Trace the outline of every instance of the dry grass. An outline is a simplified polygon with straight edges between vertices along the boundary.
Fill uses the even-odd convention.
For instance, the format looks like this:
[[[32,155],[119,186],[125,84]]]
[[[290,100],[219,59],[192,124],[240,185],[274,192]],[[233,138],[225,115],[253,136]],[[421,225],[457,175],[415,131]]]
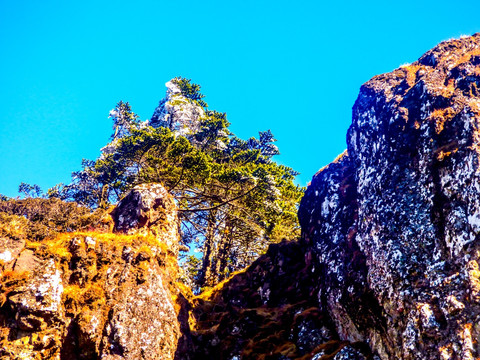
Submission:
[[[62,296],[63,303],[65,304],[65,307],[69,312],[76,313],[86,310],[85,308],[97,308],[105,305],[106,301],[106,296],[105,291],[103,287],[96,283],[88,283],[84,288],[76,284],[71,284],[65,287]]]
[[[203,290],[200,294],[195,297],[197,299],[206,300],[210,300],[216,297],[216,295],[220,293],[223,289],[232,279],[238,275],[245,273],[248,268],[246,268],[234,272],[230,274],[230,276],[213,287],[207,287],[203,289],[201,290]]]
[[[57,233],[87,230],[94,230],[98,232],[108,230],[110,224],[104,222],[108,214],[105,210],[99,209],[92,212],[87,208],[79,206],[74,203],[65,202],[58,199],[26,198],[28,199],[18,199],[0,200],[0,229],[3,228],[8,231],[8,224],[14,224],[18,223],[18,230],[30,240],[41,240],[48,237],[55,237]]]
[[[4,305],[9,293],[13,291],[24,284],[29,277],[29,273],[25,271],[21,271],[5,270],[0,273],[0,309]]]
[[[411,87],[416,83],[418,69],[419,70],[424,67],[421,65],[404,65],[399,68],[404,71],[402,72],[405,74],[405,78],[408,85]]]
[[[479,48],[475,48],[470,51],[463,53],[462,54],[455,62],[456,66],[470,61],[473,56],[480,55],[480,50]]]
[[[15,215],[11,215],[4,213],[0,212],[0,235],[6,237],[10,238],[15,239],[23,238],[26,234],[26,228],[28,225],[28,221],[24,218],[20,216]]]

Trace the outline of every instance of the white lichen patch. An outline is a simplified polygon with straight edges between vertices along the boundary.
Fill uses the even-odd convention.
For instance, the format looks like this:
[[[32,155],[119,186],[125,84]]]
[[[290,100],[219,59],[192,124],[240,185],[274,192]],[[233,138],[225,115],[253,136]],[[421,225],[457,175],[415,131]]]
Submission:
[[[5,252],[0,253],[0,260],[5,262],[9,262],[13,260],[12,254],[9,250],[3,251]]]
[[[41,277],[37,278],[38,283],[32,285],[32,290],[34,290],[35,297],[39,299],[37,303],[39,310],[50,312],[55,312],[61,310],[61,299],[63,291],[63,285],[60,271],[56,269],[54,260],[50,260],[47,264],[44,272]]]
[[[88,236],[86,237],[85,238],[85,242],[87,246],[87,249],[91,249],[90,248],[94,249],[96,244],[96,242],[92,237]]]

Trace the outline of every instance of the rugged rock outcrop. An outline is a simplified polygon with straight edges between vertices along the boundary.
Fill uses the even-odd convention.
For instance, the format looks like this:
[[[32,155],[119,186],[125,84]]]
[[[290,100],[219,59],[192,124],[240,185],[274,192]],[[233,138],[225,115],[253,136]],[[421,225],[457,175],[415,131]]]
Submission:
[[[381,359],[473,359],[480,356],[479,252],[480,226],[479,128],[480,124],[480,34],[442,43],[412,64],[374,78],[362,86],[353,110],[353,121],[347,136],[348,153],[318,173],[314,178],[302,202],[299,215],[305,238],[316,251],[318,264],[322,267],[320,302],[330,315],[342,339],[366,341]]]
[[[178,238],[175,203],[160,185],[154,184],[134,189],[120,204],[114,212],[117,229],[134,234],[126,235],[97,232],[84,232],[68,233],[38,241],[25,240],[21,234],[0,240],[1,273],[0,284],[0,332],[1,338],[0,359],[174,359],[180,332],[174,300],[177,293],[174,283],[177,277],[176,246]],[[144,224],[151,224],[155,234],[141,231]],[[138,211],[132,213],[132,204]]]
[[[350,319],[346,318],[343,328],[337,327],[338,323],[329,314],[328,304],[338,307],[343,305],[334,303],[337,294],[342,292],[342,285],[349,284],[364,296],[343,304],[345,314],[352,309],[358,319],[367,325],[369,318],[362,312],[371,313],[372,294],[365,291],[366,286],[364,257],[355,253],[360,249],[351,241],[336,241],[337,245],[333,244],[326,232],[324,238],[330,244],[323,250],[327,253],[323,261],[330,261],[332,266],[340,266],[346,275],[344,279],[336,279],[333,273],[326,281],[325,264],[317,258],[317,250],[313,243],[304,239],[294,242],[285,241],[270,246],[266,254],[257,259],[250,267],[206,293],[194,298],[190,305],[190,319],[189,338],[191,342],[188,359],[226,359],[230,360],[253,359],[308,359],[361,360],[372,359],[373,355],[363,336],[348,336]],[[356,215],[349,205],[355,202],[355,188],[348,184],[353,178],[353,173],[339,161],[328,168],[337,172],[328,180],[341,182],[343,186],[330,188],[322,185],[322,196],[329,194],[335,198],[340,197],[348,206],[342,206],[341,213],[323,226],[331,231],[332,224],[338,225],[337,238],[343,232],[348,232]],[[308,213],[314,217],[318,215],[316,197],[308,207]],[[356,259],[349,264],[343,264],[350,261],[352,255]],[[324,175],[333,174],[323,170]],[[318,233],[310,224],[312,231]]]
[[[113,220],[115,234],[103,232],[72,232],[33,240],[17,229],[29,219],[0,212],[0,240],[0,359],[214,359],[415,360],[480,358],[480,34],[442,43],[412,64],[374,78],[362,86],[353,110],[353,121],[347,136],[348,150],[314,176],[298,209],[303,239],[273,245],[247,269],[202,295],[195,297],[177,280],[178,228],[174,202],[159,184],[142,185],[132,190],[112,212],[112,220],[101,222],[104,229]],[[151,118],[154,126],[168,126],[179,134],[190,134],[190,122],[204,115],[195,111],[195,100],[179,97],[178,85],[170,82],[168,95]],[[48,216],[44,216],[42,226],[49,228]]]
[[[283,242],[271,246],[265,255],[256,260],[248,269],[236,275],[225,283],[195,299],[192,308],[193,325],[192,328],[193,342],[195,346],[194,359],[252,359],[299,358],[320,351],[318,347],[329,341],[334,341],[330,344],[329,353],[337,351],[345,343],[335,342],[337,338],[333,326],[323,315],[316,300],[318,285],[316,281],[317,270],[313,266],[311,254],[303,243],[291,242]]]
[[[114,224],[114,231],[130,234],[138,233],[145,235],[152,234],[158,238],[158,240],[166,244],[171,252],[178,256],[179,236],[179,225],[175,203],[173,199],[162,185],[158,184],[143,184],[134,187],[119,203],[113,210],[111,214]]]
[[[205,113],[204,109],[194,99],[186,97],[182,92],[180,85],[181,81],[179,78],[175,78],[165,84],[167,88],[167,94],[165,98],[160,101],[151,118],[148,124],[154,127],[165,127],[175,132],[176,134],[186,136],[196,133],[200,128],[200,119],[204,117]]]

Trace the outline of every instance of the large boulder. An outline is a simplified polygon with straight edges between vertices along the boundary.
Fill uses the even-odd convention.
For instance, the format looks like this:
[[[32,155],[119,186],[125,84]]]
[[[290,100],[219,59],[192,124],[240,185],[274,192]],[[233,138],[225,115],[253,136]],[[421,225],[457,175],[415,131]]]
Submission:
[[[137,233],[147,234],[152,233],[162,242],[166,244],[171,252],[178,255],[179,239],[179,225],[175,203],[173,199],[162,185],[157,183],[151,183],[138,185],[128,192],[111,213],[114,223],[114,231],[130,234]]]
[[[480,33],[470,37],[444,42],[422,56],[417,62],[402,67],[388,74],[377,76],[362,86],[353,110],[353,121],[347,135],[348,154],[318,173],[312,181],[302,202],[299,213],[304,238],[316,249],[318,264],[324,271],[319,300],[330,313],[340,336],[345,339],[366,341],[381,359],[473,359],[480,356],[480,271],[480,174],[479,169],[480,135]]]

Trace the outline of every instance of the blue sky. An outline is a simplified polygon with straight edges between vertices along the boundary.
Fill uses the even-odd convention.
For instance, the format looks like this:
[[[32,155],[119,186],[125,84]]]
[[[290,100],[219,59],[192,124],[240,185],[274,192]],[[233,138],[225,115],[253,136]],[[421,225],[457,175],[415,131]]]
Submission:
[[[393,70],[404,63],[412,62],[440,41],[480,31],[480,21],[476,15],[480,9],[479,1],[401,1],[339,1],[335,4],[317,1],[170,1],[44,1],[0,0],[0,185],[0,193],[16,197],[19,182],[38,184],[45,190],[59,182],[69,182],[71,172],[79,169],[82,158],[96,159],[101,147],[107,143],[111,130],[108,114],[119,100],[128,101],[143,120],[149,118],[165,92],[165,82],[176,76],[186,77],[201,85],[210,108],[227,113],[233,131],[243,139],[268,129],[277,137],[281,155],[276,160],[301,172],[299,182],[304,186],[317,170],[331,161],[346,148],[345,135],[351,120],[351,109],[361,85],[375,75]]]

